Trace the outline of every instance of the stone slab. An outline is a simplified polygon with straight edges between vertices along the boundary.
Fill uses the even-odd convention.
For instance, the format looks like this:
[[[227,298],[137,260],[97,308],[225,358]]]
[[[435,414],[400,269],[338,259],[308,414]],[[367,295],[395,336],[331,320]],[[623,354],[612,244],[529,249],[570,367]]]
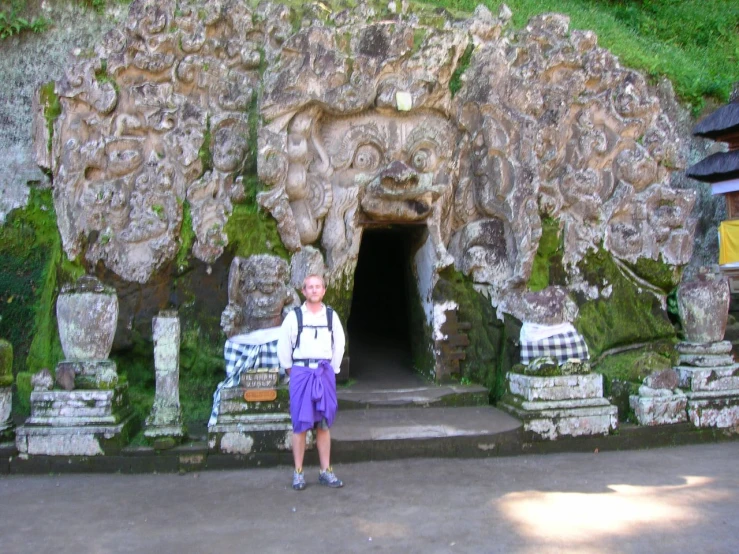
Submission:
[[[630,396],[629,401],[631,407],[634,411],[639,424],[648,426],[672,424],[685,422],[688,420],[687,407],[687,398],[683,393],[670,396],[649,397],[634,395]]]
[[[120,411],[128,410],[127,385],[123,384],[112,390],[84,390],[80,389],[71,391],[56,390],[48,391],[33,391],[30,398],[31,408],[31,421],[38,417],[38,421],[54,418],[62,418],[99,419],[98,423],[106,424],[119,421],[121,418],[110,420]]]
[[[734,429],[739,430],[739,390],[733,390],[727,394],[722,392],[697,392],[685,393],[688,399],[687,410],[690,421],[697,427],[710,427]]]
[[[675,346],[676,351],[680,354],[711,355],[722,355],[729,354],[732,350],[733,346],[730,341],[717,341],[719,342],[707,343],[702,343],[680,342]]]
[[[524,430],[532,432],[535,436],[542,440],[555,440],[561,437],[573,437],[595,435],[607,435],[618,427],[617,407],[612,405],[560,409],[526,410],[518,406],[502,403],[500,407],[523,421]]]
[[[94,377],[104,370],[108,370],[111,369],[117,373],[117,367],[115,361],[108,359],[103,360],[89,360],[85,361],[69,360],[62,361],[57,364],[57,368],[64,367],[69,367],[79,376],[90,377]]]
[[[119,451],[128,442],[133,426],[133,415],[115,425],[64,426],[34,426],[24,425],[16,428],[16,447],[21,455],[66,456],[98,456]]]
[[[701,368],[689,366],[678,366],[675,368],[678,373],[681,388],[688,389],[693,392],[710,391],[727,391],[739,389],[739,364],[733,364],[729,366],[705,368]]]
[[[551,401],[533,401],[535,402],[523,401],[520,406],[525,410],[529,411],[552,410],[598,407],[609,406],[610,402],[606,399],[602,398],[590,398],[569,400]]]
[[[595,373],[580,375],[556,376],[545,377],[539,376],[532,376],[515,373],[507,373],[509,393],[522,397],[525,401],[557,401],[603,397],[603,378],[601,374]]]
[[[257,389],[261,388],[272,389],[276,388],[278,384],[279,370],[275,369],[276,370],[265,370],[249,371],[242,373],[240,381],[240,386],[247,389]]]
[[[707,367],[728,366],[734,363],[734,358],[730,355],[710,355],[688,354],[679,355],[679,362],[681,365],[685,365],[701,367]]]
[[[291,450],[292,440],[292,426],[289,420],[281,422],[267,422],[247,424],[236,423],[230,424],[218,424],[209,428],[208,439],[208,451],[214,453],[248,455],[260,452],[275,452]]]

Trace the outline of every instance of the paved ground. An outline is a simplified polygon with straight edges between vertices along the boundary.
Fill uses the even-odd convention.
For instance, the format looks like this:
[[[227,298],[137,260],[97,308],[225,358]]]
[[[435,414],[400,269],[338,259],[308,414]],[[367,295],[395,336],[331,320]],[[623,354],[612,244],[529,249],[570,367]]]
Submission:
[[[289,467],[166,475],[61,475],[0,477],[0,549],[4,554],[53,552],[60,553],[153,552],[157,554],[200,552],[290,552],[313,553],[379,552],[626,553],[737,553],[739,549],[739,442],[651,450],[481,459],[425,459],[347,464],[335,468],[348,486],[334,491],[315,485],[316,469],[308,467],[309,487],[299,494],[289,489]]]

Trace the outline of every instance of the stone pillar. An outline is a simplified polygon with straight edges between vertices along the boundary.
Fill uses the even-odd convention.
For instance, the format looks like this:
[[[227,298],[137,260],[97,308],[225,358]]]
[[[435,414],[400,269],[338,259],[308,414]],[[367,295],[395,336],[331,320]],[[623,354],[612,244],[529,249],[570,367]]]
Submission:
[[[13,355],[13,349],[11,343],[0,338],[0,441],[12,438],[14,425],[13,424],[11,415],[12,409],[12,391],[13,375],[12,371]]]
[[[153,319],[154,358],[156,378],[156,387],[155,400],[151,412],[146,421],[145,436],[153,440],[155,447],[160,448],[172,447],[180,441],[184,435],[179,394],[179,362],[180,340],[180,320],[175,310],[165,310]]]

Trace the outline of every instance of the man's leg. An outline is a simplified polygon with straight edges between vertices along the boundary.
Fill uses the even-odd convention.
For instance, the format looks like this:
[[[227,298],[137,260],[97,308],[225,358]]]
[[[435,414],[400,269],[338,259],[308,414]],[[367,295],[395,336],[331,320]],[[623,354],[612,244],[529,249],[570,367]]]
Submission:
[[[292,439],[292,449],[295,466],[296,470],[302,470],[305,450],[306,446],[306,432],[301,433],[297,433],[293,432]]]
[[[327,469],[330,465],[330,450],[331,446],[330,429],[321,429],[320,426],[316,430],[316,444],[319,456],[320,468],[323,471]]]
[[[320,426],[316,429],[316,444],[318,449],[320,465],[321,469],[319,475],[319,483],[334,488],[339,488],[343,486],[343,482],[335,476],[330,465],[330,451],[331,443],[330,432],[329,428],[321,429]]]

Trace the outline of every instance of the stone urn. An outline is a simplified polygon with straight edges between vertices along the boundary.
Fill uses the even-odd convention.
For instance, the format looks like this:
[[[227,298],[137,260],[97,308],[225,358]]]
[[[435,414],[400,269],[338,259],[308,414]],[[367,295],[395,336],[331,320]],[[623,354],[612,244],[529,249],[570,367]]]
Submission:
[[[701,344],[723,341],[727,323],[730,298],[730,291],[727,277],[717,272],[711,272],[706,268],[702,268],[694,280],[681,283],[678,289],[677,295],[679,315],[683,326],[686,341]]]
[[[65,359],[78,361],[107,359],[111,350],[118,320],[118,299],[115,289],[105,286],[93,276],[83,276],[73,285],[64,285],[57,301],[57,315],[59,332]]]

